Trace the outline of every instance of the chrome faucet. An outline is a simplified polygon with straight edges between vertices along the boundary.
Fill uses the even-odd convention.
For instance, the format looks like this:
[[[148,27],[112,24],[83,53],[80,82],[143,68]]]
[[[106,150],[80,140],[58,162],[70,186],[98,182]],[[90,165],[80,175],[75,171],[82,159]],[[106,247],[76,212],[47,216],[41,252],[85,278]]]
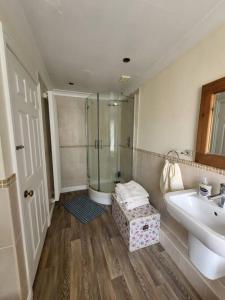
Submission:
[[[208,196],[208,199],[212,200],[216,199],[220,199],[219,200],[218,206],[225,209],[225,183],[221,183],[220,186],[220,193],[214,195]]]

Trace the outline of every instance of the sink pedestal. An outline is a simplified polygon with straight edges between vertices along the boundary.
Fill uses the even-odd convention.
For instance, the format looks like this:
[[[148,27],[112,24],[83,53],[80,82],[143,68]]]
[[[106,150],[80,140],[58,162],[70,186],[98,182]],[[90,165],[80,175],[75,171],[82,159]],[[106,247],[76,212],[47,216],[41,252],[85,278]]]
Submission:
[[[214,280],[219,278],[225,276],[225,258],[222,257],[218,255],[209,249],[194,236],[193,235],[189,233],[188,238],[188,250],[190,259],[192,262],[198,269],[203,275],[209,279]]]

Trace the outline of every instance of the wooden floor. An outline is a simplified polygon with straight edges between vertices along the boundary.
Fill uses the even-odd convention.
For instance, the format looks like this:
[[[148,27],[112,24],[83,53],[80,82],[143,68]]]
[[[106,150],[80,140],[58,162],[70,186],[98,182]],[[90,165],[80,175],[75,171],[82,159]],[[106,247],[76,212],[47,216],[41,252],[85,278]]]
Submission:
[[[48,231],[39,266],[34,285],[34,299],[43,300],[49,300],[72,299],[70,300],[97,299],[108,300],[113,299],[124,300],[131,299],[135,300],[144,299],[166,299],[170,300],[177,299],[201,299],[172,261],[160,244],[156,245],[131,253],[129,253],[123,241],[109,212],[96,219],[89,224],[83,225],[67,212],[63,209],[62,202],[67,201],[77,195],[85,194],[83,192],[62,194],[60,203],[56,204],[54,211],[51,225]]]

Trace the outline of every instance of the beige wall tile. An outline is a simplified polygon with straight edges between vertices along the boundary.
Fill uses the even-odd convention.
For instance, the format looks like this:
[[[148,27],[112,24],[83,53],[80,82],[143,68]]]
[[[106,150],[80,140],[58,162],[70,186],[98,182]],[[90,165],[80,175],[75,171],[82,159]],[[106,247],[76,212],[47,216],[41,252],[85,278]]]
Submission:
[[[11,213],[13,225],[14,234],[15,240],[17,240],[21,233],[21,222],[19,212],[19,205],[18,201],[19,201],[18,197],[17,190],[16,182],[15,182],[9,186],[9,193],[10,199]]]
[[[115,151],[110,151],[110,147],[109,146],[105,146],[100,150],[99,155],[100,153],[100,179],[101,183],[108,182],[114,182],[115,178],[116,180],[116,175],[119,167],[118,164],[118,154],[119,148],[117,147],[115,147]],[[94,170],[96,170],[97,165],[97,161],[95,160],[92,161],[92,162]]]
[[[136,156],[135,162],[135,168],[134,179],[145,187],[149,191],[150,195],[150,200],[153,205],[160,211],[161,217],[165,223],[169,225],[176,233],[179,237],[180,240],[184,243],[186,243],[187,237],[187,233],[185,229],[172,218],[170,216],[167,212],[165,202],[159,186],[160,176],[164,162],[163,158],[154,157],[146,152],[137,151]]]
[[[87,143],[86,130],[86,120],[85,103],[85,99],[70,97],[57,96],[57,106],[58,112],[59,132],[60,148],[61,158],[61,167],[62,187],[69,187],[83,185],[87,185],[87,168],[86,147]]]
[[[21,299],[27,299],[28,291],[28,283],[27,279],[25,262],[24,251],[22,240],[22,236],[20,235],[17,241],[16,246],[16,252],[17,260],[19,275],[20,290],[21,294]]]
[[[81,147],[77,148],[62,148],[60,149],[61,157],[61,161],[62,183],[62,187],[69,187],[73,186],[86,185],[87,183],[87,166],[86,151],[86,147]]]
[[[192,286],[197,290],[202,299],[207,300],[218,300],[218,296],[220,297],[219,299],[223,299],[224,291],[219,287],[215,288],[214,286],[215,281],[208,280],[202,276],[196,268],[192,264],[189,260],[187,255],[187,251],[182,246],[178,245],[175,238],[163,228],[160,233],[160,241],[163,246],[179,268],[185,275],[187,279],[191,282]]]
[[[121,146],[120,149],[120,169],[122,178],[127,182],[127,181],[131,180],[132,176],[133,164],[132,159],[133,161],[133,150],[132,148],[124,147]]]
[[[16,264],[13,247],[7,247],[9,248],[4,248],[0,249],[0,299],[4,300],[8,299],[13,300],[19,300],[19,284],[17,274],[17,269]]]
[[[225,182],[225,176],[214,172],[205,170],[192,166],[180,164],[180,166],[184,183],[186,189],[187,188],[198,188],[199,183],[203,181],[201,180],[205,177],[207,178],[209,183],[213,188],[212,192],[214,193],[218,193],[219,192],[220,184],[221,183]]]
[[[134,179],[145,187],[150,193],[150,200],[156,208],[160,211],[162,219],[165,224],[173,234],[176,237],[174,241],[175,247],[178,247],[179,243],[182,243],[187,248],[187,242],[188,232],[168,214],[163,196],[160,191],[159,184],[160,176],[164,162],[163,158],[154,156],[150,152],[144,151],[135,150],[134,173]],[[182,176],[185,188],[197,188],[203,177],[207,177],[208,181],[213,187],[213,192],[217,193],[219,189],[219,184],[225,181],[225,176],[214,172],[205,170],[197,167],[184,164],[180,163],[179,165],[181,169]],[[213,283],[212,290],[217,291],[221,294],[223,292],[225,296],[225,284],[224,278],[212,282]],[[184,263],[183,259],[179,260],[183,270],[186,276],[189,276],[191,283],[192,279],[197,280],[196,277],[192,277],[188,269],[186,274]],[[205,288],[202,292],[205,298],[203,299],[210,299],[211,296],[214,297],[212,292]],[[217,284],[216,288],[213,287]],[[171,248],[170,251],[174,251]]]
[[[87,144],[86,134],[85,113],[85,99],[57,96],[57,108],[58,112],[59,132],[59,136],[60,146],[83,145]]]
[[[12,229],[13,231],[11,217],[10,204],[9,193],[7,188],[2,188],[4,189],[0,189],[0,208],[1,206],[0,213],[0,248],[4,247],[11,246],[13,242]]]

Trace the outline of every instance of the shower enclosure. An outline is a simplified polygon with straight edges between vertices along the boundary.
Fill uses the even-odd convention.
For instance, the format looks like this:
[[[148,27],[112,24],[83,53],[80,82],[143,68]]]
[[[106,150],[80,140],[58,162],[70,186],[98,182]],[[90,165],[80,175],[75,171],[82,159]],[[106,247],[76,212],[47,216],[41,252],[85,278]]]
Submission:
[[[114,190],[116,183],[129,181],[132,177],[133,149],[133,136],[134,102],[134,98],[122,98],[105,95],[96,94],[87,98],[86,102],[87,122],[87,138],[88,142],[87,159],[89,186],[89,195],[91,199],[99,203],[111,205],[111,194]]]

